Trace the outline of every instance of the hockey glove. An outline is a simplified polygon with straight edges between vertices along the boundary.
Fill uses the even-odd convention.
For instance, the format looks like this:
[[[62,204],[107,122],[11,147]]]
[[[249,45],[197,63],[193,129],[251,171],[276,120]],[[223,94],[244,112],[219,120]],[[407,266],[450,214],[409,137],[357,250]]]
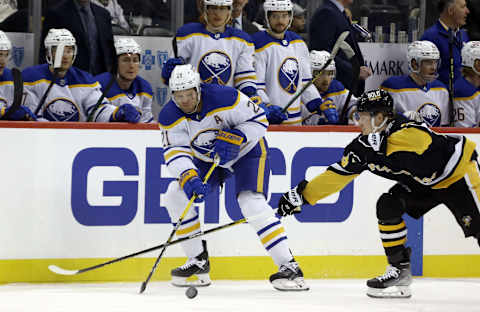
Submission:
[[[327,98],[320,106],[320,111],[324,114],[328,124],[337,124],[339,119],[338,114],[336,107],[336,106],[330,98]]]
[[[208,194],[210,188],[208,184],[204,184],[202,180],[198,176],[197,171],[193,169],[189,169],[182,173],[179,180],[180,185],[183,189],[188,199],[191,199],[193,195],[196,195],[194,202],[199,203],[204,201],[204,197]]]
[[[27,107],[25,106],[20,106],[9,116],[8,120],[17,121],[36,121],[37,119],[33,112]],[[12,109],[12,107],[8,107],[10,108],[2,108],[0,111],[0,117],[1,117],[5,116],[10,109]]]
[[[137,123],[139,122],[141,117],[141,113],[132,105],[127,103],[128,104],[123,104],[115,109],[115,110],[110,118],[111,123],[112,122],[122,122]]]
[[[220,158],[219,164],[222,165],[236,158],[240,151],[240,147],[242,143],[246,141],[246,137],[240,130],[234,129],[229,129],[225,130],[220,130],[217,135],[214,145],[214,151]]]
[[[163,63],[163,65],[161,75],[165,84],[168,86],[169,82],[169,78],[170,78],[174,68],[178,65],[182,65],[186,63],[185,62],[183,58],[171,58],[167,60]]]
[[[266,114],[266,116],[270,124],[281,124],[283,121],[288,119],[288,118],[287,114],[282,112],[282,108],[276,105],[269,105],[261,104],[260,106],[265,110]]]
[[[303,180],[294,188],[284,194],[280,199],[278,205],[278,209],[277,213],[281,216],[285,216],[290,215],[301,212],[302,206],[306,202],[302,194],[303,191],[308,183],[309,181]]]

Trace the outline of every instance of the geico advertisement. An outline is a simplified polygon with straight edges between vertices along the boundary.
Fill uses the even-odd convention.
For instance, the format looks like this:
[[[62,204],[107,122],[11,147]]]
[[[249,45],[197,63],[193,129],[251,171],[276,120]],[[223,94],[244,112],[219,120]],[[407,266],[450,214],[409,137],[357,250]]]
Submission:
[[[0,259],[26,258],[105,257],[118,255],[156,245],[166,240],[172,228],[167,211],[162,202],[162,197],[173,178],[169,174],[164,162],[159,131],[148,130],[26,129],[1,129],[0,138],[6,147],[2,151],[3,167],[0,188],[3,204],[0,232]],[[382,254],[375,212],[376,199],[394,183],[365,173],[339,193],[330,196],[311,207],[306,207],[302,213],[284,219],[291,247],[297,255],[353,254]],[[281,195],[304,178],[310,179],[341,157],[343,149],[358,133],[352,132],[339,133],[321,132],[267,132],[271,170],[269,204],[275,208]],[[266,255],[253,229],[246,223],[209,235],[213,256],[233,256]],[[203,204],[196,206],[206,229],[214,227],[243,217],[236,201],[234,179],[228,179],[222,189],[214,189]],[[421,225],[410,228],[415,242],[421,245],[423,230]],[[166,256],[183,256],[179,246],[172,246]]]

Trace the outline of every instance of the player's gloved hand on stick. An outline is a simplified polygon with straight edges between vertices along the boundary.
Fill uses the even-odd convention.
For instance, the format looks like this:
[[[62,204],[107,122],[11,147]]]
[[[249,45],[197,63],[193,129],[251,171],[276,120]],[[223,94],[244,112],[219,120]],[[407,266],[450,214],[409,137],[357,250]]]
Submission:
[[[210,189],[209,185],[204,183],[198,175],[197,171],[193,169],[190,169],[181,174],[179,181],[180,185],[183,189],[188,199],[191,199],[194,194],[196,194],[196,198],[195,198],[194,202],[198,203],[203,202]]]
[[[338,114],[336,107],[336,106],[330,98],[326,98],[320,106],[320,110],[324,115],[326,119],[328,124],[337,124],[339,119]]]
[[[277,213],[281,216],[285,216],[290,215],[301,212],[302,206],[306,201],[303,196],[302,193],[309,181],[303,180],[296,187],[285,193],[283,195],[279,200]]]
[[[161,75],[163,79],[165,84],[168,86],[169,82],[169,79],[172,73],[175,66],[185,64],[185,63],[184,59],[180,57],[181,58],[171,58],[165,61],[162,68],[162,72]]]
[[[127,103],[128,104],[123,104],[117,108],[115,110],[110,118],[111,123],[112,122],[122,122],[137,123],[139,122],[141,117],[141,113],[132,105]]]
[[[8,120],[17,121],[36,121],[37,119],[33,112],[27,107],[25,106],[19,106],[8,118]],[[0,117],[2,117],[8,113],[8,111],[12,109],[12,107],[8,107],[10,108],[2,108],[0,111]]]
[[[266,114],[266,116],[270,124],[281,124],[283,121],[288,119],[288,118],[287,114],[282,112],[282,108],[280,106],[274,105],[269,105],[261,104],[260,107],[261,107],[265,110]]]
[[[246,141],[246,137],[240,130],[234,129],[225,129],[218,132],[214,145],[214,151],[220,158],[219,164],[222,165],[236,158],[240,151],[241,144]]]

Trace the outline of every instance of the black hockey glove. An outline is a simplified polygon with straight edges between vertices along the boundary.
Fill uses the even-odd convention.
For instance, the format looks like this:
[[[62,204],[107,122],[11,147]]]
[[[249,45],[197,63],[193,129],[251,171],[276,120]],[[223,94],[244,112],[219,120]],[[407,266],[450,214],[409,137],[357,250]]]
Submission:
[[[302,194],[303,191],[308,183],[309,181],[303,180],[294,188],[284,194],[279,201],[277,213],[281,216],[285,216],[290,215],[301,212],[301,206],[306,202]]]

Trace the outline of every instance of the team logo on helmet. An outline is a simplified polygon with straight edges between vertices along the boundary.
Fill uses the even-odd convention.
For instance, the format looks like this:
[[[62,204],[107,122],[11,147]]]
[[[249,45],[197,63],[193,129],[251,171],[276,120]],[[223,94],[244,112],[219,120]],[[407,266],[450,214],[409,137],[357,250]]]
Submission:
[[[77,105],[68,99],[62,98],[57,98],[52,101],[48,103],[43,114],[45,118],[51,121],[79,121],[79,109]]]
[[[12,50],[12,57],[16,67],[21,67],[24,57],[24,47],[16,47],[14,46]]]
[[[191,142],[191,146],[193,150],[200,154],[204,155],[207,157],[213,158],[214,143],[216,139],[217,135],[219,131],[218,129],[206,129],[201,132],[195,136]]]
[[[212,83],[222,85],[227,85],[230,78],[232,74],[232,61],[228,55],[221,51],[211,51],[204,55],[200,60],[198,67],[198,71],[200,75],[201,80],[206,83]]]
[[[423,103],[417,110],[417,111],[423,119],[426,124],[430,127],[436,127],[440,126],[441,122],[441,111],[438,106],[432,103]]]
[[[280,67],[278,75],[279,82],[282,88],[287,92],[291,94],[295,93],[298,87],[299,81],[299,64],[297,59],[290,57],[291,58],[286,58]]]

